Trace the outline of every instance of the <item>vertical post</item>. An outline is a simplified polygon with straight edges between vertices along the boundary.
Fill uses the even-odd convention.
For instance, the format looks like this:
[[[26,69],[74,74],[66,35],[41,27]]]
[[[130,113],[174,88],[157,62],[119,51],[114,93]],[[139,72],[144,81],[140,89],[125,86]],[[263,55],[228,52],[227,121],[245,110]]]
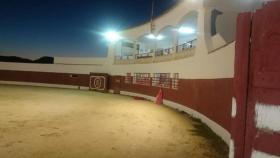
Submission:
[[[173,48],[172,55],[173,53],[173,57],[174,59],[178,50],[178,46],[177,48],[179,42],[178,33],[177,31],[174,31],[173,36]]]
[[[135,61],[136,57],[136,54],[139,54],[139,51],[136,49],[138,49],[138,45],[136,41],[134,41],[134,46],[133,57]]]
[[[120,41],[116,43],[116,47],[118,47],[119,44],[120,47],[120,58],[122,61],[123,57],[123,48],[122,41]]]
[[[157,48],[157,41],[155,39],[154,43],[154,47],[153,51],[154,49],[153,54],[153,61],[152,62],[156,61],[155,60]]]

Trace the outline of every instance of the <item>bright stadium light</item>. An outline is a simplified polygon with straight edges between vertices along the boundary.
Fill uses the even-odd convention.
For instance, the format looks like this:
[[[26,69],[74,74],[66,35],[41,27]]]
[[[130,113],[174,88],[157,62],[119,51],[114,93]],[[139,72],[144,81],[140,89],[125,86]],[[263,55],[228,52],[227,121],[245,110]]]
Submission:
[[[156,39],[156,36],[154,34],[150,34],[146,36],[148,39]]]
[[[118,32],[114,31],[109,31],[104,34],[104,35],[107,41],[114,42],[116,42],[120,40],[121,38],[121,37]]]
[[[163,37],[165,36],[159,35],[155,38],[158,40],[161,40],[165,38]]]
[[[148,39],[159,40],[165,39],[163,38],[165,37],[161,35],[155,36],[154,34],[150,34],[146,36]]]
[[[179,33],[188,34],[194,34],[195,33],[195,29],[188,27],[180,27],[178,30]]]

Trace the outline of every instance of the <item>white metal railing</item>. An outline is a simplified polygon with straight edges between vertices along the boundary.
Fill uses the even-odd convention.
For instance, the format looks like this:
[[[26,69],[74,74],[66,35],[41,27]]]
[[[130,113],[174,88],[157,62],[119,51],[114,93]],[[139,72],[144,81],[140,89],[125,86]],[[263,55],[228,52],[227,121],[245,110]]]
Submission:
[[[169,48],[165,49],[160,49],[155,52],[155,56],[157,57],[158,56],[166,56],[172,54],[174,50],[174,48]]]
[[[125,55],[121,56],[115,56],[115,59],[118,60],[125,60],[134,59],[134,56],[132,55]]]
[[[154,53],[152,50],[151,52],[138,54],[135,55],[135,59],[139,59],[152,58],[154,57]]]
[[[196,41],[198,40],[195,39],[190,41],[177,46],[176,47],[176,53],[184,52],[186,50],[196,47]]]
[[[148,59],[155,58],[159,57],[168,56],[175,53],[183,53],[187,51],[188,50],[192,49],[196,47],[196,43],[197,39],[195,39],[190,41],[189,41],[185,43],[178,45],[175,47],[174,47],[163,49],[152,50],[148,52],[134,55],[127,55],[119,56],[115,56],[115,60],[131,60]]]

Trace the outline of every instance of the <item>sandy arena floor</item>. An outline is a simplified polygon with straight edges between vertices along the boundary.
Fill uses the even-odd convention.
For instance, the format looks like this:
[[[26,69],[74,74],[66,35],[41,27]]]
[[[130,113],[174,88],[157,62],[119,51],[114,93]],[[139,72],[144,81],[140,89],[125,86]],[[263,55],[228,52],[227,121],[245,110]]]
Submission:
[[[0,85],[0,158],[223,158],[227,157],[228,150],[226,145],[218,138],[205,126],[198,121],[192,119],[186,115],[164,106],[159,106],[147,101],[139,101],[129,97],[117,95],[99,93],[86,91],[46,88],[17,86],[8,86]]]

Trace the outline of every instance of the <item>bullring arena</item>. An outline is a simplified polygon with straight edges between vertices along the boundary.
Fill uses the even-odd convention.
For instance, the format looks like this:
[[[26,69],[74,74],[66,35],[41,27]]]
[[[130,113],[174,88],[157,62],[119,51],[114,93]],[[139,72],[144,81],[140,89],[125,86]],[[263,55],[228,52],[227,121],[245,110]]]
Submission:
[[[148,23],[119,32],[122,39],[118,41],[110,43],[107,58],[84,58],[54,57],[54,64],[0,62],[0,157],[7,158],[93,158],[119,158],[123,157],[132,158],[227,158],[280,158],[280,109],[279,58],[280,46],[279,33],[280,5],[279,1],[249,1],[238,0],[230,1],[218,0],[214,1],[192,0],[184,0],[159,17]]]
[[[197,157],[201,158],[206,157],[224,157],[227,153],[226,145],[206,127],[198,121],[194,121],[188,116],[166,107],[156,105],[150,102],[141,100],[136,101],[132,98],[123,96],[84,91],[59,89],[31,87],[11,86],[1,86],[2,90],[1,95],[1,148],[0,152],[3,157],[101,157],[115,157],[119,158],[126,157]]]

